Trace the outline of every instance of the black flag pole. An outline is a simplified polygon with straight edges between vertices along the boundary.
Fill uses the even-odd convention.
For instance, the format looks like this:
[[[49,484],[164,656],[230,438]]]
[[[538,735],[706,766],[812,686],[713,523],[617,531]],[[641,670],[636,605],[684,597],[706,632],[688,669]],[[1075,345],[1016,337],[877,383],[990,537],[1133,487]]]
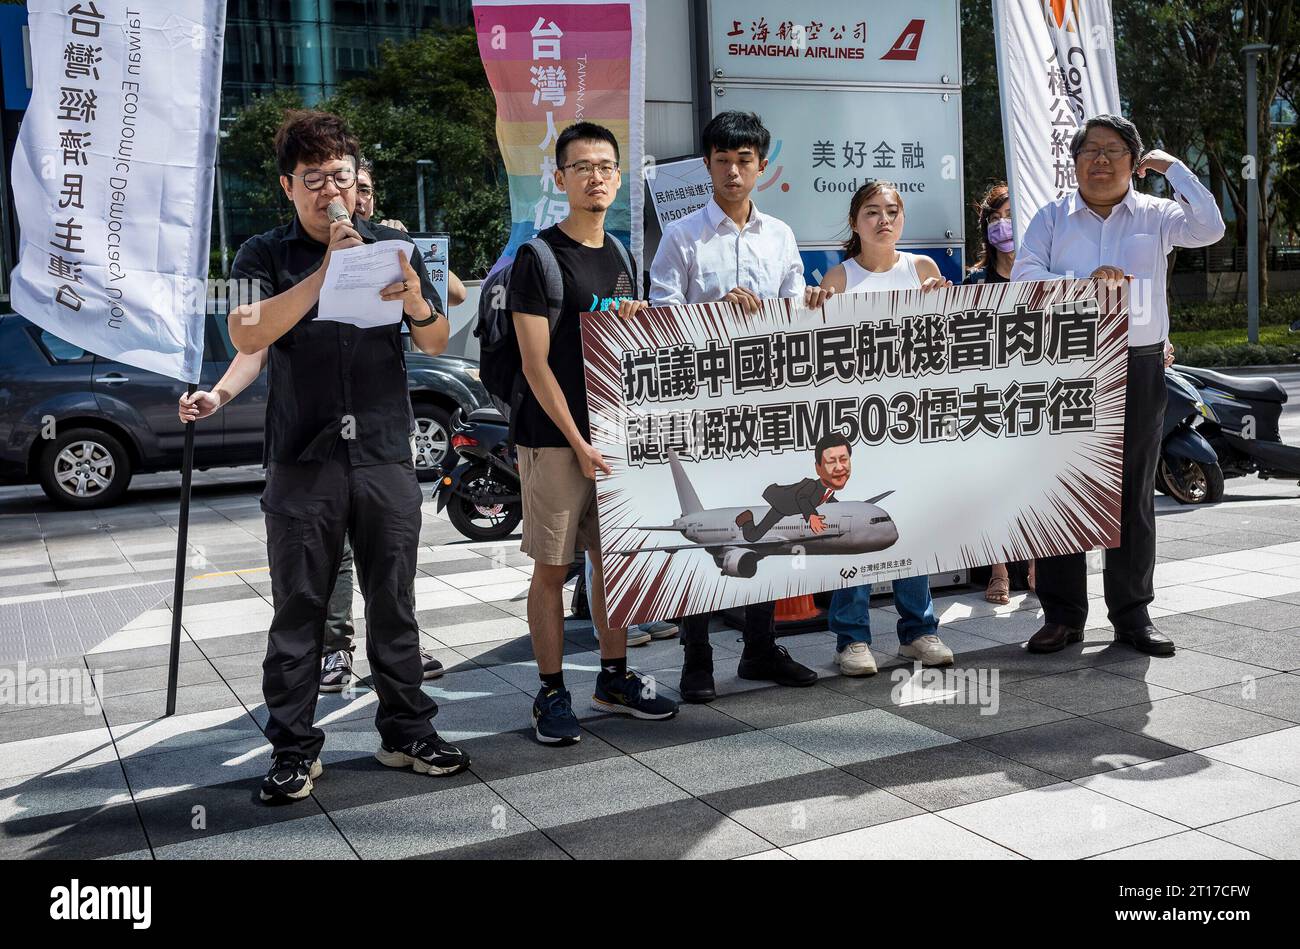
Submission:
[[[166,707],[165,718],[175,714],[178,682],[180,639],[185,577],[185,567],[187,547],[188,524],[193,466],[195,421],[187,422],[184,439],[181,492],[172,609],[173,614],[171,632]],[[197,388],[196,383],[189,383],[186,394],[192,396]]]

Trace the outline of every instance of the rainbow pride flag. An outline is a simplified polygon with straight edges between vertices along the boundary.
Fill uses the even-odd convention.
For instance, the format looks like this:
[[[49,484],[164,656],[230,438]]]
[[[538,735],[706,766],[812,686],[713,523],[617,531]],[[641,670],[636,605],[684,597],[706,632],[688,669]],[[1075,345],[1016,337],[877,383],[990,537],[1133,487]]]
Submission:
[[[591,121],[609,128],[619,141],[623,185],[607,217],[606,228],[624,242],[641,265],[643,187],[640,174],[644,145],[645,0],[569,0],[560,4],[522,0],[475,0],[473,5],[479,51],[497,103],[497,135],[509,181],[512,226],[509,241],[493,271],[512,261],[518,246],[568,215],[568,201],[554,186],[555,140],[565,127],[577,121]]]

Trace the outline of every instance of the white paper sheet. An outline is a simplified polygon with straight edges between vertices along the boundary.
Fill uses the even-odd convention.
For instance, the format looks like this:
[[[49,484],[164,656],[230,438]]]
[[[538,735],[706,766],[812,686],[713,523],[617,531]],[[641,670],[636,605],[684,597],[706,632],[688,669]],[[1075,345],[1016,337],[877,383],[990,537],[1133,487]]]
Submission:
[[[402,269],[398,260],[398,252],[409,259],[411,245],[402,241],[391,240],[377,242],[336,251],[332,254],[320,295],[317,319],[341,322],[364,328],[395,324],[402,319],[403,305],[401,300],[383,301],[379,295],[384,286],[402,281]]]

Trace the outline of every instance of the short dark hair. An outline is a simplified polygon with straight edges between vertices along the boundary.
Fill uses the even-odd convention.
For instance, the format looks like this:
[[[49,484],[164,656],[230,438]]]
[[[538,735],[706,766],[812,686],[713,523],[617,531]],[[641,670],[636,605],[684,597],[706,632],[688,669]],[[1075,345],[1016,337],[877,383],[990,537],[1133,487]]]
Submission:
[[[358,174],[364,172],[368,174],[372,177],[372,182],[374,176],[373,161],[365,157],[360,158],[357,170]]]
[[[614,133],[605,127],[592,122],[582,121],[568,126],[559,135],[555,145],[556,165],[561,168],[565,165],[566,152],[570,144],[576,141],[604,142],[612,146],[615,154],[616,161],[620,161],[619,146]]]
[[[821,437],[815,444],[815,462],[819,465],[823,463],[824,452],[831,448],[842,446],[846,448],[851,457],[852,451],[852,446],[848,438],[839,431],[833,431]]]
[[[300,162],[306,164],[318,163],[341,157],[351,158],[355,169],[360,152],[360,142],[341,117],[330,113],[313,110],[290,110],[286,115],[274,138],[274,146],[279,170],[282,175],[291,175]]]
[[[772,136],[755,112],[733,111],[720,112],[712,118],[701,132],[701,143],[705,158],[710,159],[715,150],[726,151],[737,150],[747,146],[755,149],[760,159],[766,159]]]
[[[1070,150],[1072,158],[1077,161],[1079,153],[1090,130],[1097,127],[1109,128],[1117,133],[1128,147],[1134,164],[1137,165],[1143,151],[1143,143],[1137,127],[1130,120],[1118,115],[1104,114],[1089,118],[1084,125],[1078,128],[1071,139]]]

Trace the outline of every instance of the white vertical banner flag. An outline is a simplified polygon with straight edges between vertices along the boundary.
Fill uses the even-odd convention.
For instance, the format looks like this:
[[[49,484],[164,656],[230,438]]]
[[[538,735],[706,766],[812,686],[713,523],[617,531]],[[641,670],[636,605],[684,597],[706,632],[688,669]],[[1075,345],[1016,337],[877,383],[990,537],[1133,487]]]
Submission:
[[[16,312],[60,337],[99,355],[187,382],[198,382],[201,367],[226,0],[28,0],[33,76],[32,98],[22,124],[13,161],[13,185],[21,233],[19,264],[13,275],[12,302]]]
[[[1034,213],[1047,203],[1076,189],[1074,163],[1069,151],[1070,139],[1087,118],[1101,114],[1121,114],[1116,72],[1112,14],[1110,0],[993,0],[996,48],[1008,176],[1016,237],[1022,237]]]

